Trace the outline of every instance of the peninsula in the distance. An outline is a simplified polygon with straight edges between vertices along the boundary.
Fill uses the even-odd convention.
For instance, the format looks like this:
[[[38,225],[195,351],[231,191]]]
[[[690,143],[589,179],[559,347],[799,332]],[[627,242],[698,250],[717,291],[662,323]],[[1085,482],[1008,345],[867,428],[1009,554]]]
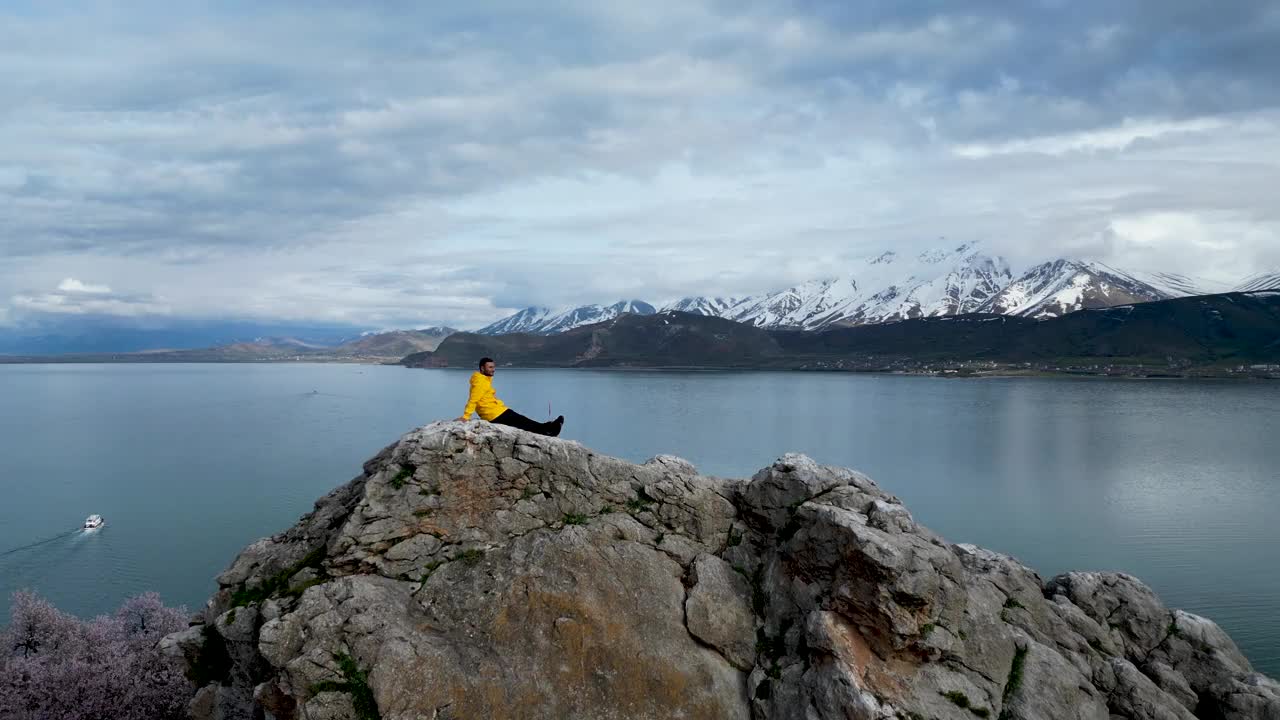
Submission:
[[[441,341],[456,331],[447,327],[432,327],[422,329],[369,333],[336,345],[328,345],[312,340],[293,337],[266,337],[203,348],[187,349],[162,349],[128,352],[80,352],[49,354],[0,354],[0,363],[157,363],[180,362],[200,363],[217,362],[354,362],[377,363],[394,362],[406,355],[435,349]]]

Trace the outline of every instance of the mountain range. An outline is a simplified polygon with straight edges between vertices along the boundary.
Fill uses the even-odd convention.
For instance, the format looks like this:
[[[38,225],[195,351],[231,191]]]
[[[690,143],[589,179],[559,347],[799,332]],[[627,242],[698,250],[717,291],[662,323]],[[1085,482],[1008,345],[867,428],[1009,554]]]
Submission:
[[[1015,273],[1006,259],[985,253],[979,244],[970,243],[943,250],[937,249],[906,257],[891,250],[860,259],[843,275],[807,281],[785,289],[744,297],[690,296],[657,308],[637,300],[556,310],[532,306],[477,331],[481,335],[517,333],[551,334],[607,320],[627,312],[644,315],[667,310],[718,317],[767,329],[823,330],[920,318],[983,313],[1042,319],[1081,310],[1237,290],[1248,291],[1280,287],[1280,273],[1255,274],[1234,288],[1174,274],[1124,270],[1089,260],[1055,259]]]
[[[529,307],[477,331],[481,336],[519,333],[556,334],[631,314],[643,316],[669,310],[719,318],[770,330],[821,330],[978,313],[1037,319],[1057,317],[1080,310],[1222,292],[1280,289],[1280,272],[1256,273],[1231,288],[1173,274],[1133,271],[1085,260],[1056,259],[1016,272],[1004,258],[984,252],[979,244],[968,244],[910,255],[889,251],[863,257],[833,277],[810,280],[784,289],[743,297],[689,296],[658,307],[638,299],[565,308]],[[62,356],[62,360],[108,356],[108,360],[193,361],[304,359],[308,360],[393,359],[432,349],[453,329],[444,327],[376,332],[361,327],[230,321],[138,320],[107,316],[69,316],[31,326],[0,326],[0,362],[18,362]]]
[[[1246,279],[1237,289],[1243,292],[1249,292],[1269,290],[1280,290],[1280,272],[1269,272],[1256,274]]]
[[[927,368],[937,364],[957,367],[979,365],[1014,367],[1032,365],[1045,370],[1067,370],[1084,364],[1104,373],[1112,367],[1142,368],[1139,374],[1200,369],[1235,372],[1226,368],[1280,363],[1280,290],[1188,297],[1086,310],[1038,320],[1032,317],[984,313],[919,318],[814,331],[771,329],[712,316],[667,310],[648,315],[625,314],[603,322],[558,333],[486,335],[462,332],[451,335],[434,351],[407,356],[400,363],[412,367],[471,367],[480,356],[496,357],[503,364],[534,367],[694,367],[883,370]]]
[[[399,357],[416,352],[434,350],[446,338],[457,331],[451,327],[436,326],[414,330],[399,330],[384,332],[369,332],[357,339],[327,350],[333,354],[369,357]]]
[[[528,332],[547,334],[566,331],[578,327],[612,319],[624,313],[644,315],[656,313],[656,307],[638,300],[623,300],[608,306],[594,304],[558,310],[537,306],[527,307],[512,315],[475,331],[480,334],[492,335]]]

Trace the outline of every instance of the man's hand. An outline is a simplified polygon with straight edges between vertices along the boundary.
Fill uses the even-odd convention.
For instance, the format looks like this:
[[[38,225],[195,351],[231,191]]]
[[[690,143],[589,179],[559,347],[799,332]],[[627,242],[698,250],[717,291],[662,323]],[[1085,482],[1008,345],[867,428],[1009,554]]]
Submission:
[[[456,419],[459,421],[468,422],[469,420],[470,419],[464,416],[461,416]]]

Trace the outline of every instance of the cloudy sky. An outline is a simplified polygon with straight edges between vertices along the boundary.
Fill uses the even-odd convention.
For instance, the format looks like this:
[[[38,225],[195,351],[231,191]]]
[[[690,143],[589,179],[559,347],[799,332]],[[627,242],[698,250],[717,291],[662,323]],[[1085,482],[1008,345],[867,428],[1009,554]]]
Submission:
[[[58,317],[239,318],[345,323],[374,327],[483,324],[521,306],[756,292],[835,273],[862,254],[982,241],[1018,264],[1061,255],[1096,258],[1134,269],[1176,271],[1228,283],[1280,262],[1280,2],[1174,0],[757,2],[751,0],[608,3],[583,0],[457,3],[220,2],[24,3],[0,8],[0,325],[32,324]]]

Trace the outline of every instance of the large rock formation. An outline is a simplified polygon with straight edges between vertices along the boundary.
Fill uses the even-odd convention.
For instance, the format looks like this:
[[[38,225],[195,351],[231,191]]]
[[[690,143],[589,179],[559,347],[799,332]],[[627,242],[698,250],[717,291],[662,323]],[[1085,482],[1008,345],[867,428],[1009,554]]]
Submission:
[[[1147,586],[1123,574],[1071,573],[1046,582],[1013,559],[978,547],[950,544],[915,523],[905,507],[863,475],[789,454],[746,481],[702,476],[684,460],[662,456],[639,465],[596,454],[579,444],[492,425],[450,422],[414,430],[367,462],[364,474],[326,496],[291,530],[248,546],[221,577],[199,623],[164,642],[203,687],[191,705],[194,718],[418,719],[543,718],[1048,719],[1280,718],[1280,684],[1255,672],[1224,632],[1207,619],[1165,608]]]

